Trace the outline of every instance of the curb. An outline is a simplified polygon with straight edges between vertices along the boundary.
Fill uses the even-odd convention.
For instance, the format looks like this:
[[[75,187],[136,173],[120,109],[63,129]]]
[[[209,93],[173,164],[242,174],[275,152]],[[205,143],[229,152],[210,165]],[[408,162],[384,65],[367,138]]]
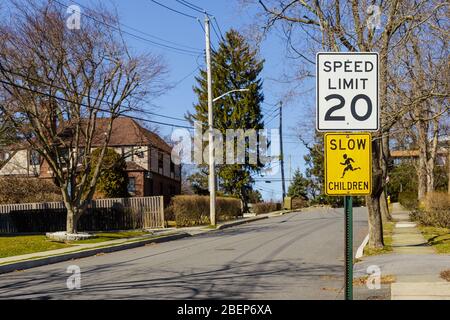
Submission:
[[[367,235],[360,246],[359,247],[356,252],[355,258],[358,259],[362,257],[363,255],[364,249],[367,244],[369,240],[369,234],[367,234]]]
[[[220,230],[235,226],[244,224],[261,220],[270,218],[268,217],[270,216],[264,216],[260,217],[250,218],[244,221],[239,221],[233,222],[226,224],[219,225],[216,229],[216,230]]]
[[[102,253],[109,253],[141,247],[151,243],[161,243],[176,240],[187,237],[191,237],[190,234],[183,232],[175,235],[163,236],[158,238],[139,241],[112,246],[76,252],[53,256],[18,262],[14,262],[9,264],[0,265],[0,274],[8,273],[20,270],[24,270],[46,265],[53,264],[70,260],[84,258],[92,256]]]

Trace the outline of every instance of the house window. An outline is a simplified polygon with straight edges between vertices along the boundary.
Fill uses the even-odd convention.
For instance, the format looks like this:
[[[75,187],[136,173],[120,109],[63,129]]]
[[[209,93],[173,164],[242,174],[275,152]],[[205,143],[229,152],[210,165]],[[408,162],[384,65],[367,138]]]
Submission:
[[[70,149],[61,149],[59,150],[60,156],[59,158],[60,164],[67,165],[69,162],[70,157],[69,150]]]
[[[170,170],[171,174],[174,174],[175,172],[175,165],[172,161],[170,164]]]
[[[5,161],[9,160],[10,156],[11,155],[7,152],[0,152],[0,161]]]
[[[30,164],[31,166],[35,166],[40,165],[40,154],[35,150],[31,150],[30,152],[30,156],[29,161],[30,159]]]
[[[80,148],[78,151],[77,162],[78,164],[82,164],[83,162],[83,161],[85,154],[85,150],[84,148]]]
[[[144,158],[144,151],[142,151],[138,149],[136,149],[137,151],[136,150],[135,154],[137,158],[142,158],[140,159]]]
[[[128,192],[131,194],[135,194],[136,192],[136,179],[133,177],[129,177],[128,182]]]
[[[163,153],[159,152],[161,153],[158,153],[158,168],[160,173],[162,173],[164,164],[164,157]]]
[[[164,195],[164,192],[163,183],[160,183],[160,195]]]

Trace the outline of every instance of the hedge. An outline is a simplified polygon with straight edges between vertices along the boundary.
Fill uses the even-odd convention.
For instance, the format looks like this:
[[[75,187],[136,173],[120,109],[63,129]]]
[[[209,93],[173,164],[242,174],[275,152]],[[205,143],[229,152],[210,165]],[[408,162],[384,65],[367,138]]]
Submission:
[[[424,203],[425,204],[424,208],[418,209],[412,212],[411,215],[412,220],[418,221],[423,225],[444,228],[450,228],[450,195],[446,193],[440,193],[436,192],[427,194]]]
[[[175,196],[172,200],[171,209],[175,218],[177,227],[183,227],[201,225],[210,224],[210,205],[209,196],[189,195],[183,195],[179,196]],[[242,215],[241,202],[239,199],[222,197],[216,197],[216,212],[218,221],[225,221],[235,219]]]
[[[262,203],[257,203],[252,206],[253,213],[257,214],[255,215],[281,210],[281,205],[280,203],[270,202],[260,202]]]

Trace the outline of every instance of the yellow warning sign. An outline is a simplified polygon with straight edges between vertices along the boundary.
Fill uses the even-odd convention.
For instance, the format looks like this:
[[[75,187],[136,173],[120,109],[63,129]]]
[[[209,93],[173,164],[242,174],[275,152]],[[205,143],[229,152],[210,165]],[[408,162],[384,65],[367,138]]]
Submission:
[[[328,133],[324,135],[325,153],[325,193],[328,195],[352,196],[353,195],[370,195],[372,190],[371,181],[372,171],[371,134],[367,133]]]

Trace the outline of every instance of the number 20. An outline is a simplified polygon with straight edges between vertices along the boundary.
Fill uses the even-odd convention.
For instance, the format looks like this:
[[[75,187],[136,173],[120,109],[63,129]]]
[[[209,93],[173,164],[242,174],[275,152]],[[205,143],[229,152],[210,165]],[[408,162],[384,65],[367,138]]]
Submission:
[[[353,118],[359,121],[363,121],[368,119],[371,115],[373,110],[371,99],[366,95],[362,94],[358,94],[352,99],[350,108]],[[325,117],[325,121],[345,121],[345,116],[333,116],[332,113],[344,107],[345,103],[345,98],[340,95],[336,94],[332,94],[325,97],[326,102],[332,99],[337,99],[340,101],[339,104],[332,107],[326,112]],[[361,117],[356,111],[356,102],[361,99],[365,100],[367,104],[367,112]]]

